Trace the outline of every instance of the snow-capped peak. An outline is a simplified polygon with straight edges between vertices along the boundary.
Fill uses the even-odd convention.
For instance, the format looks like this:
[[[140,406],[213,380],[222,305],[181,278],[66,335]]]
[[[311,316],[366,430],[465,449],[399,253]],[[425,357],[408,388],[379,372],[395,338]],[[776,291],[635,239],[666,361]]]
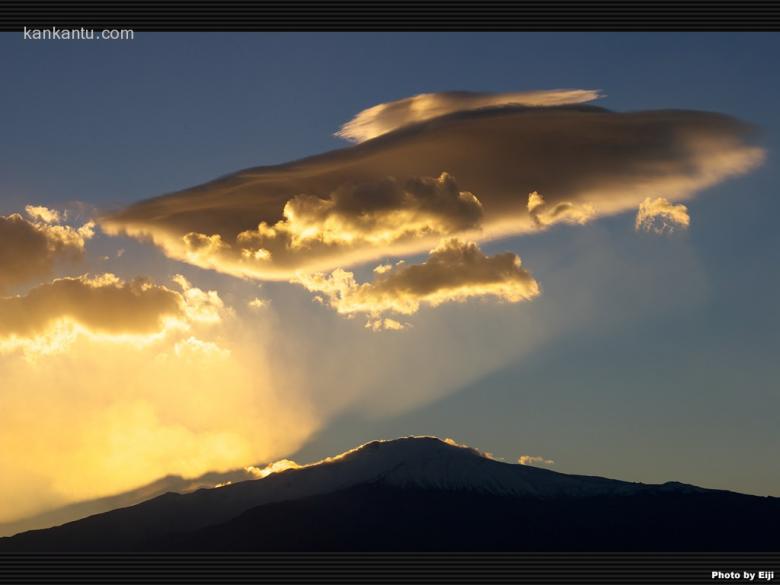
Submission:
[[[288,461],[261,469],[255,474],[260,478],[183,494],[169,493],[136,505],[91,517],[99,524],[109,517],[122,524],[122,531],[140,538],[150,534],[181,533],[228,521],[249,510],[263,505],[329,494],[356,487],[385,486],[415,490],[430,490],[542,499],[627,495],[649,491],[656,493],[701,491],[694,487],[681,484],[647,485],[595,477],[570,475],[525,465],[500,462],[479,450],[431,437],[408,437],[387,441],[374,441],[336,456],[303,467]]]
[[[236,484],[198,494],[206,498],[217,497],[210,492],[219,492],[219,499],[225,503],[235,500],[237,505],[258,505],[328,493],[364,484],[379,483],[396,487],[447,490],[465,490],[471,492],[499,495],[547,498],[629,494],[660,487],[596,477],[564,474],[531,466],[501,462],[476,449],[433,437],[408,437],[386,441],[373,441],[341,454],[315,463],[270,474],[265,478]]]

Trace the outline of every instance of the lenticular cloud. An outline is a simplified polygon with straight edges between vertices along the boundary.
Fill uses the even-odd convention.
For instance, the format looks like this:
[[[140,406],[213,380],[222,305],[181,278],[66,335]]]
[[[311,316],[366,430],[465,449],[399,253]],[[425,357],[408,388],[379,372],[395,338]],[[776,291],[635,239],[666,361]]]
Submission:
[[[708,112],[677,110],[617,112],[578,103],[592,99],[598,94],[585,90],[528,94],[428,94],[379,106],[373,114],[360,113],[341,133],[356,139],[373,137],[351,147],[276,166],[250,168],[190,189],[139,202],[101,219],[103,230],[152,240],[172,258],[233,275],[264,280],[288,280],[302,273],[328,271],[390,256],[401,256],[433,250],[444,237],[478,242],[508,235],[532,233],[561,223],[580,224],[605,216],[634,210],[649,197],[666,194],[682,201],[710,186],[753,169],[764,159],[752,127],[729,116]],[[530,193],[542,194],[529,202]]]

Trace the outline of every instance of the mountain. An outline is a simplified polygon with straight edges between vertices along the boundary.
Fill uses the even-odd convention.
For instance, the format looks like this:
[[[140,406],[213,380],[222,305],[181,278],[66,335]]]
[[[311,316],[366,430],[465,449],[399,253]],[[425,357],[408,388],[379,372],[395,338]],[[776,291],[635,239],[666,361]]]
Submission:
[[[476,450],[427,437],[372,442],[341,455],[309,466],[277,472],[263,478],[185,494],[169,493],[130,507],[96,515],[54,528],[32,531],[0,540],[0,551],[266,550],[778,550],[780,539],[773,528],[780,519],[780,500],[705,489],[678,483],[653,485],[558,473],[550,470],[496,461]]]
[[[0,523],[0,536],[11,536],[21,532],[45,528],[69,522],[104,512],[137,504],[169,492],[185,493],[204,488],[209,488],[255,478],[256,474],[251,471],[262,467],[253,467],[236,469],[225,472],[210,472],[194,478],[187,478],[177,475],[169,475],[135,489],[105,497],[76,502],[13,521]]]

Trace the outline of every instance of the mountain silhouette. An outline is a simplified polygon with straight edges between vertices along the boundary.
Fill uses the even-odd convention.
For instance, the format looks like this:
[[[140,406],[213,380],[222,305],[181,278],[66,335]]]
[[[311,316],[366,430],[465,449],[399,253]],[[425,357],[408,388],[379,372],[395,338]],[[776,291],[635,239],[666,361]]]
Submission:
[[[254,478],[254,474],[244,468],[220,472],[210,472],[194,478],[187,478],[177,475],[169,475],[134,489],[104,497],[80,501],[8,522],[0,523],[0,536],[11,536],[21,532],[47,528],[101,513],[138,504],[169,492],[184,493],[190,492],[203,488],[209,488]]]
[[[272,474],[267,477],[185,494],[168,493],[136,505],[96,515],[52,528],[27,532],[0,540],[0,551],[147,551],[180,550],[248,551],[290,551],[541,550],[684,550],[693,551],[734,550],[778,550],[780,542],[776,527],[780,517],[780,500],[705,489],[680,483],[642,484],[596,477],[565,474],[539,468],[496,461],[478,451],[430,437],[415,437],[374,442],[318,463]]]

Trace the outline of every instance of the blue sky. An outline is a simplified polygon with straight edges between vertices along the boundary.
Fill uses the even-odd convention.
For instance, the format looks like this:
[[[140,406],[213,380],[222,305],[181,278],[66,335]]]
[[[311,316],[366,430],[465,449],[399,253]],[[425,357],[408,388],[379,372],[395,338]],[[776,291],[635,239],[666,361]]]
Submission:
[[[504,91],[563,88],[601,89],[606,95],[598,104],[613,110],[692,109],[726,113],[760,126],[768,159],[757,171],[708,189],[690,203],[692,229],[665,239],[636,234],[627,215],[598,220],[587,233],[567,228],[537,237],[485,244],[485,251],[515,250],[546,286],[538,310],[557,314],[564,291],[556,288],[556,274],[571,275],[563,265],[572,257],[587,265],[573,289],[593,299],[584,304],[589,317],[576,327],[563,328],[545,342],[422,403],[395,413],[373,413],[371,394],[337,414],[293,455],[302,460],[329,455],[374,438],[413,434],[447,435],[513,461],[523,452],[556,460],[554,469],[650,482],[675,480],[754,493],[780,495],[780,470],[773,462],[780,451],[778,361],[780,346],[778,201],[780,128],[780,79],[775,72],[780,40],[771,34],[137,34],[132,42],[26,42],[17,34],[0,35],[0,129],[0,213],[16,212],[32,201],[53,206],[77,199],[106,209],[197,184],[241,168],[284,162],[346,145],[332,133],[362,108],[420,93],[451,90]],[[511,332],[503,330],[483,343],[513,343]],[[456,322],[458,307],[447,307],[433,330],[440,332],[447,314]],[[160,254],[143,261],[164,265]]]

